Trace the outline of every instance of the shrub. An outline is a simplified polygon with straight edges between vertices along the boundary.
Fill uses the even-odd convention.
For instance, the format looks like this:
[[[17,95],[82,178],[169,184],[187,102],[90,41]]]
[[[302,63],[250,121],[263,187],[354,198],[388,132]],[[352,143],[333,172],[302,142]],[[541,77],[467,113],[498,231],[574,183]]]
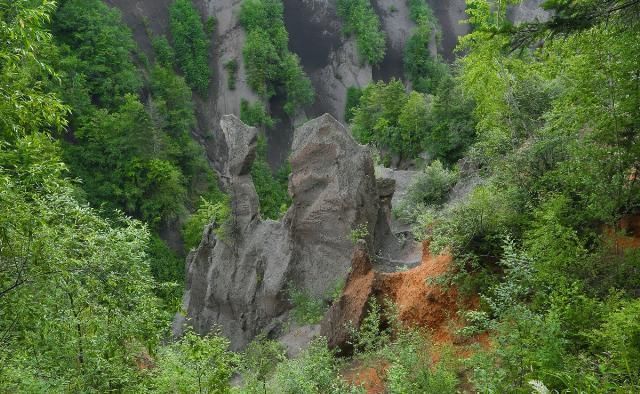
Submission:
[[[349,87],[347,90],[346,102],[345,107],[345,121],[350,123],[354,116],[353,111],[359,106],[361,95],[362,97],[362,89],[355,87]]]
[[[236,86],[237,78],[238,67],[238,63],[236,59],[231,59],[224,64],[224,67],[227,72],[228,82],[228,88],[231,90],[235,90]]]
[[[280,343],[276,341],[268,339],[262,335],[255,338],[247,347],[243,353],[241,358],[240,367],[244,380],[244,392],[253,393],[259,393],[266,392],[266,385],[268,380],[272,375],[279,363],[284,362],[286,359],[284,346]]]
[[[293,115],[296,109],[312,103],[314,99],[314,92],[310,81],[301,67],[299,58],[288,51],[288,36],[283,19],[283,6],[281,0],[244,0],[241,7],[240,22],[247,32],[247,38],[243,49],[244,63],[246,68],[248,85],[259,95],[268,98],[278,95],[283,95],[285,99],[283,108],[287,114]]]
[[[256,127],[265,127],[270,128],[274,126],[274,120],[269,116],[262,103],[258,102],[251,104],[247,100],[243,99],[241,101],[240,114],[240,118],[245,124]]]
[[[175,53],[173,49],[164,35],[160,36],[154,37],[152,41],[152,45],[155,53],[157,62],[161,65],[165,67],[169,68],[173,67],[175,59]]]
[[[416,331],[407,331],[399,334],[398,338],[383,352],[391,363],[387,371],[387,392],[395,394],[416,393],[456,393],[459,382],[455,368],[450,361],[454,357],[448,349],[440,349],[440,360],[431,366],[433,362],[428,338],[423,334]]]
[[[325,302],[321,299],[314,298],[304,291],[296,288],[290,285],[288,291],[289,300],[293,306],[292,312],[295,322],[300,325],[317,324],[323,319],[326,308]]]
[[[416,223],[416,217],[428,207],[438,207],[445,203],[449,193],[458,179],[458,175],[455,172],[445,168],[440,161],[436,160],[424,169],[411,183],[404,198],[394,210],[395,215],[408,223]]]
[[[237,360],[235,355],[228,351],[229,341],[225,338],[215,334],[201,337],[189,330],[179,341],[161,349],[156,360],[156,367],[153,372],[151,380],[151,387],[155,392],[170,393],[211,393],[221,394],[230,392],[230,382]]]
[[[355,354],[371,354],[381,350],[389,343],[391,332],[389,328],[383,328],[383,309],[376,299],[372,298],[368,303],[367,314],[361,323],[359,328],[350,327],[349,343],[353,346]]]
[[[361,57],[372,65],[376,65],[382,61],[385,55],[386,47],[386,41],[384,32],[380,29],[380,22],[378,17],[374,11],[369,0],[338,0],[337,5],[337,11],[338,15],[343,21],[343,33],[346,35],[354,34],[356,37],[356,41],[359,53]]]
[[[369,239],[369,236],[368,223],[364,223],[357,226],[353,229],[351,230],[350,235],[350,240],[355,244],[360,240],[365,240],[365,241]]]
[[[338,365],[333,353],[328,349],[326,339],[322,337],[312,341],[309,347],[297,358],[289,360],[278,365],[273,378],[268,384],[269,391],[274,393],[291,394],[306,393],[319,394],[329,393],[334,394],[355,392],[353,388],[349,387],[338,375]]]
[[[291,203],[291,199],[288,193],[288,176],[291,170],[289,163],[284,164],[275,176],[273,174],[267,160],[267,151],[266,138],[261,134],[258,138],[257,156],[252,166],[251,173],[254,185],[259,198],[261,215],[266,218],[277,220],[287,211]]]
[[[221,194],[214,194],[213,199],[207,199],[201,197],[200,204],[195,213],[189,216],[183,227],[183,235],[186,249],[195,248],[200,244],[205,226],[212,224],[215,226],[216,235],[223,240],[227,240],[231,216],[231,207],[229,197],[220,193]]]

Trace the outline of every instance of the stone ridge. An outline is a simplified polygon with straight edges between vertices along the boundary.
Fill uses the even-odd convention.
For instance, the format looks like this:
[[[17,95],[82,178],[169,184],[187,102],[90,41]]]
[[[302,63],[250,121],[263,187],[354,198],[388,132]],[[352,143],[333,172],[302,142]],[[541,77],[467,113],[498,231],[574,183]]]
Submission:
[[[232,199],[232,222],[225,238],[220,240],[213,231],[213,224],[206,228],[200,245],[187,257],[186,290],[184,298],[185,321],[202,335],[217,327],[230,339],[233,350],[240,350],[259,333],[281,334],[283,320],[291,306],[287,299],[286,289],[290,284],[316,297],[326,297],[329,289],[346,276],[351,265],[352,243],[349,235],[354,228],[365,225],[370,234],[366,243],[372,249],[380,207],[372,161],[367,148],[355,142],[347,129],[330,115],[324,115],[307,123],[296,130],[291,158],[292,173],[289,180],[289,189],[293,203],[281,221],[263,220],[259,214],[259,203],[249,170],[255,157],[256,129],[246,126],[232,114],[221,118],[221,126],[228,150],[229,159],[224,171],[224,180]],[[185,323],[184,318],[177,318],[175,328],[178,335]]]

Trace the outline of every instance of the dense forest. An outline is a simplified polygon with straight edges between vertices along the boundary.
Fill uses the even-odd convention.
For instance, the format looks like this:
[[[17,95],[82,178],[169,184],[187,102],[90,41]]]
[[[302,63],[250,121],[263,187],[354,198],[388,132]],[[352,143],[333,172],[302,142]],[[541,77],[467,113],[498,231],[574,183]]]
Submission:
[[[414,168],[419,171],[392,215],[434,254],[451,254],[453,263],[437,283],[475,301],[473,308],[461,308],[453,343],[437,347],[428,328],[402,324],[393,304],[372,302],[360,327],[351,329],[352,355],[337,354],[322,337],[314,339],[298,357],[288,359],[284,347],[272,337],[259,336],[241,352],[230,352],[228,339],[214,331],[203,337],[188,329],[178,339],[171,334],[171,322],[182,306],[185,254],[200,244],[204,228],[212,223],[220,240],[228,237],[232,200],[212,162],[193,134],[196,123],[196,100],[205,98],[217,77],[210,65],[210,47],[217,45],[216,18],[205,18],[191,0],[174,0],[169,7],[169,35],[156,35],[149,29],[153,57],[140,50],[119,11],[98,0],[0,0],[0,393],[149,392],[174,393],[367,393],[364,382],[345,377],[348,365],[374,365],[383,376],[381,393],[547,393],[552,392],[631,393],[640,391],[640,102],[640,3],[636,0],[544,1],[549,18],[513,24],[507,16],[512,1],[466,0],[470,33],[459,38],[455,61],[448,62],[428,49],[441,33],[437,19],[425,0],[406,0],[414,27],[403,50],[403,76],[347,89],[345,120],[356,141],[370,146],[377,166]],[[279,220],[292,203],[287,190],[290,164],[274,170],[267,161],[265,130],[275,129],[283,116],[296,117],[317,98],[299,57],[290,50],[282,0],[243,0],[237,17],[246,37],[241,53],[252,98],[243,99],[237,111],[242,121],[261,130],[251,171],[263,219]],[[387,38],[371,0],[337,0],[336,10],[344,36],[354,40],[361,63],[376,66],[385,58]],[[340,298],[339,285],[326,302],[292,288],[289,295],[296,325],[319,323],[331,301]],[[236,90],[237,60],[225,63],[229,90]],[[274,98],[281,98],[282,115],[269,110]],[[450,198],[463,185],[470,191],[459,198]],[[177,233],[177,246],[162,234]]]

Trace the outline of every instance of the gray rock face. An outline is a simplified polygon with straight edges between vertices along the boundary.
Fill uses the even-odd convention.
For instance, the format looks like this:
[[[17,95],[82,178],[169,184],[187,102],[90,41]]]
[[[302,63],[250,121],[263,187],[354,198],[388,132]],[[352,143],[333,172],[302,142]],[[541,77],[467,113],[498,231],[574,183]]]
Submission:
[[[201,245],[187,257],[187,290],[183,299],[188,321],[198,333],[205,333],[218,326],[223,334],[230,338],[234,350],[242,349],[255,335],[265,331],[277,331],[279,319],[290,307],[285,288],[290,283],[316,297],[323,297],[338,280],[345,277],[351,265],[352,244],[349,235],[352,229],[365,223],[371,235],[369,243],[372,243],[378,211],[378,195],[372,162],[366,148],[356,143],[346,129],[330,115],[324,115],[295,130],[291,160],[292,172],[288,188],[294,203],[280,222],[260,219],[258,200],[249,170],[255,154],[256,129],[246,126],[232,115],[223,117],[221,124],[229,150],[229,161],[225,168],[225,175],[232,198],[232,222],[228,236],[220,240],[210,227],[206,228]]]
[[[366,224],[369,234],[373,234],[378,210],[378,200],[373,165],[368,149],[356,143],[348,131],[330,115],[323,115],[297,129],[294,135],[293,150],[290,160],[292,169],[289,188],[293,203],[285,219],[291,222],[291,236],[294,245],[292,275],[301,286],[317,297],[324,295],[325,290],[345,275],[350,267],[352,244],[349,233],[359,225]]]

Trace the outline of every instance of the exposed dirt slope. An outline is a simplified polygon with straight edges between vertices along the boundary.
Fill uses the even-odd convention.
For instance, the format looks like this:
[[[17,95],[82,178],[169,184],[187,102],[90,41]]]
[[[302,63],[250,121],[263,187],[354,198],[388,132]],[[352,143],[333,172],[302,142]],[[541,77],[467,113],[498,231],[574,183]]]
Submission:
[[[358,244],[353,256],[352,267],[341,298],[327,312],[321,326],[321,334],[327,337],[330,345],[348,353],[350,349],[347,343],[348,332],[345,326],[351,324],[358,327],[367,312],[368,302],[373,296],[381,302],[387,299],[396,304],[399,320],[407,326],[425,328],[431,331],[433,340],[440,343],[454,343],[454,328],[459,326],[458,311],[462,308],[466,309],[477,307],[476,299],[461,300],[455,287],[444,288],[431,282],[435,279],[445,273],[451,264],[452,258],[447,254],[434,256],[429,253],[428,245],[423,245],[423,257],[420,265],[406,271],[391,273],[376,272],[373,267],[363,244]]]

